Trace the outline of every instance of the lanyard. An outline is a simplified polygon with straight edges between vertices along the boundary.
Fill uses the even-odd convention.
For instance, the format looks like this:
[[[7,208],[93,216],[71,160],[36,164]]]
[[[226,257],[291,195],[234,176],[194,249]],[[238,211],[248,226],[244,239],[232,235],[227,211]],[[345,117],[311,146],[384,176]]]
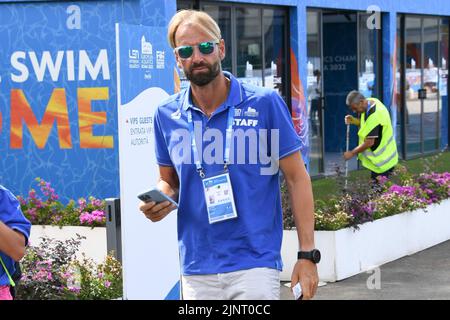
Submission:
[[[231,144],[233,130],[232,130],[234,118],[234,106],[230,106],[228,111],[225,146],[224,159],[224,170],[226,171],[230,160]],[[189,108],[188,113],[188,119],[189,129],[191,137],[191,148],[193,155],[197,171],[202,179],[206,177],[201,163],[199,159],[197,146],[195,138],[194,127],[193,119],[191,110]]]
[[[10,283],[10,286],[14,287],[15,285],[14,281],[13,280],[4,263],[1,257],[0,258],[0,262],[4,269],[7,275],[8,279]]]

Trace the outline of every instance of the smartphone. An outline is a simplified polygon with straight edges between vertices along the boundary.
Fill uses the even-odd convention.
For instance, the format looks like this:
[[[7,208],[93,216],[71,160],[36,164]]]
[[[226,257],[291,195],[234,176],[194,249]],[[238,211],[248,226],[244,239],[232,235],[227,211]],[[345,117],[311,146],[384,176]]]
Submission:
[[[303,298],[302,290],[299,282],[292,288],[295,300],[302,300]]]
[[[137,196],[140,200],[146,203],[153,201],[158,204],[159,203],[166,201],[168,201],[175,205],[177,207],[179,206],[178,205],[175,201],[165,194],[158,189],[154,188],[152,189],[142,193]]]

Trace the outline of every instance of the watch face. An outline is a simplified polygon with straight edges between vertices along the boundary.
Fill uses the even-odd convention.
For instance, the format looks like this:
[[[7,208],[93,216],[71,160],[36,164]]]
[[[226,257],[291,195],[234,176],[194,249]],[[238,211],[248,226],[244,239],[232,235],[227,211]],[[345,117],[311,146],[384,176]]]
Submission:
[[[312,257],[314,262],[317,263],[319,262],[321,258],[321,254],[319,250],[313,250],[312,253]]]

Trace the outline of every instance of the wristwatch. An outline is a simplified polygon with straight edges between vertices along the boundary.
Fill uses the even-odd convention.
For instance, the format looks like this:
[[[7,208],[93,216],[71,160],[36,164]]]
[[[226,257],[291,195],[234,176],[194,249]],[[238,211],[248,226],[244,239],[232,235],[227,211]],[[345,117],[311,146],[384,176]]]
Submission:
[[[314,249],[310,251],[299,251],[298,254],[297,258],[300,259],[306,259],[316,264],[320,262],[321,256],[321,254],[319,250],[318,249]]]

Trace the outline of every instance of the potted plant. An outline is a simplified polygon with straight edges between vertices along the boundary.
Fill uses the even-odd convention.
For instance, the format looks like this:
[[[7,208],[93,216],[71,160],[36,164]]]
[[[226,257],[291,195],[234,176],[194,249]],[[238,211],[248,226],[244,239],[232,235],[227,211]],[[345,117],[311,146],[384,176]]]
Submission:
[[[50,183],[40,178],[36,178],[38,189],[31,189],[26,197],[22,196],[18,196],[19,201],[23,212],[32,224],[30,239],[30,243],[37,246],[40,242],[41,237],[47,237],[62,240],[73,238],[78,234],[86,238],[88,240],[82,243],[78,256],[82,252],[97,262],[103,261],[107,253],[106,232],[105,201],[90,196],[87,200],[84,198],[80,198],[76,201],[70,200],[67,204],[63,204],[59,199],[58,195],[52,187]]]
[[[326,201],[315,201],[315,243],[322,253],[322,261],[318,264],[319,278],[323,281],[336,281],[370,269],[374,267],[424,249],[450,239],[450,199],[450,172],[413,175],[407,172],[404,167],[398,166],[392,179],[388,180],[381,178],[379,188],[373,188],[363,184],[353,183],[344,191]],[[293,223],[285,186],[282,189],[285,232],[283,236],[282,254],[284,269],[281,275],[282,280],[290,281],[290,273],[296,260],[294,255],[298,249],[298,242],[295,227]]]
[[[108,255],[102,263],[97,264],[91,259],[84,256],[82,259],[77,260],[76,255],[80,249],[80,245],[84,237],[77,235],[76,238],[67,239],[63,241],[44,237],[39,246],[29,246],[25,256],[21,262],[22,276],[17,289],[17,299],[26,300],[65,300],[116,299],[122,297],[122,270],[121,265],[112,255]]]

